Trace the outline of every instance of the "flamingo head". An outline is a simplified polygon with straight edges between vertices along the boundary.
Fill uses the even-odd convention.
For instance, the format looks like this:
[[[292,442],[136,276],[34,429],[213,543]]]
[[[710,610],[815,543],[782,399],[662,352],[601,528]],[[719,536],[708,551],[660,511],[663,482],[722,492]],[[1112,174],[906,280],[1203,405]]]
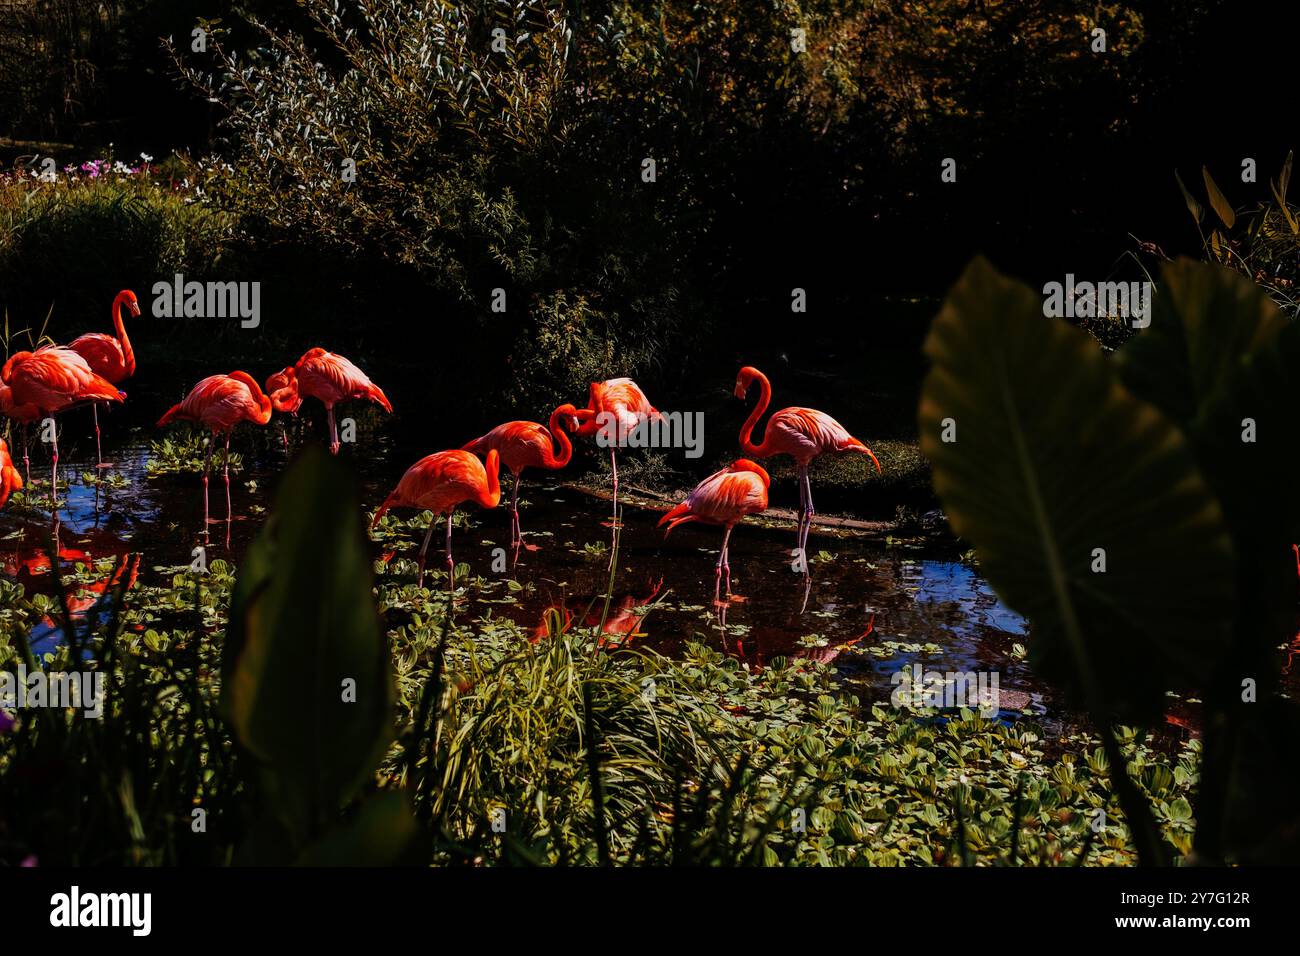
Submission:
[[[761,377],[761,373],[755,368],[751,366],[745,366],[740,369],[737,377],[734,390],[735,397],[742,400],[745,398],[752,383],[755,379]]]
[[[601,426],[597,419],[597,413],[591,408],[574,409],[574,416],[577,426],[575,433],[586,438],[594,435],[599,431]]]
[[[279,372],[273,374],[267,379],[265,392],[270,396],[274,410],[283,413],[296,413],[302,405],[302,398],[298,390],[295,368],[290,366]]]
[[[120,303],[126,306],[129,314],[133,317],[140,317],[141,311],[136,294],[132,291],[128,289],[120,291],[117,298]]]
[[[4,364],[0,371],[0,381],[7,385],[11,384],[13,372],[17,366],[32,356],[31,351],[20,351],[13,354]]]
[[[576,432],[580,426],[579,410],[569,402],[556,408],[553,414],[554,418],[571,432]]]
[[[731,466],[731,471],[747,471],[756,474],[761,480],[765,488],[770,488],[770,479],[766,470],[755,462],[753,460],[741,458],[734,461]]]

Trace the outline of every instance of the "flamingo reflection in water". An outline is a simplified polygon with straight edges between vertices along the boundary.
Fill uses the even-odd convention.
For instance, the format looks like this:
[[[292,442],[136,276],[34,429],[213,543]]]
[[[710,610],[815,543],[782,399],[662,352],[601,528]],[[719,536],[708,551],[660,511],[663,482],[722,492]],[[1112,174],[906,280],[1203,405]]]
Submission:
[[[531,629],[529,641],[535,643],[551,635],[568,633],[577,621],[581,627],[599,631],[598,647],[626,647],[637,637],[644,636],[639,629],[647,608],[658,596],[662,587],[661,577],[645,596],[626,594],[612,601],[606,614],[604,595],[572,597],[553,603],[544,610],[538,624]]]

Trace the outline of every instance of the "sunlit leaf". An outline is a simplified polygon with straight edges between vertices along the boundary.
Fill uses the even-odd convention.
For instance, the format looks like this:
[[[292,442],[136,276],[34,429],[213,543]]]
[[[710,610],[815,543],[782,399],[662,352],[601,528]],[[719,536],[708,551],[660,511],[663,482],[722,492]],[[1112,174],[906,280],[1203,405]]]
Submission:
[[[1189,211],[1198,225],[1201,223],[1204,217],[1204,209],[1188,190],[1182,180],[1180,175],[1175,171],[1174,175]]]
[[[1227,228],[1231,229],[1235,223],[1236,218],[1233,208],[1212,178],[1207,167],[1202,167],[1203,177],[1210,203],[1216,214]]]

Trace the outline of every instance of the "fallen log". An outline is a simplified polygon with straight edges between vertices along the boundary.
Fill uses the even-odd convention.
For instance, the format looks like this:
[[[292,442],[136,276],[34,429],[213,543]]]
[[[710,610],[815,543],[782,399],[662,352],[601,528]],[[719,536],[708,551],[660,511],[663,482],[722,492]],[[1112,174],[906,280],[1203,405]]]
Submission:
[[[894,521],[868,521],[837,516],[817,514],[813,516],[813,525],[831,533],[880,536],[892,533],[897,529]],[[677,503],[677,499],[660,492],[627,484],[620,484],[619,501],[644,510],[665,512]],[[760,515],[749,517],[745,523],[760,527],[795,530],[797,526],[797,513],[791,509],[769,508]],[[612,490],[574,483],[563,483],[559,487],[606,501],[613,501]]]

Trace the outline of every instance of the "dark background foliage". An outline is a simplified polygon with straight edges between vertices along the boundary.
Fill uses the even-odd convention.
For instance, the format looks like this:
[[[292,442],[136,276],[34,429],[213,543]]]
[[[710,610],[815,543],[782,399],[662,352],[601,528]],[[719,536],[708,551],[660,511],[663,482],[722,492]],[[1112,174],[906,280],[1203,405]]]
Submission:
[[[441,138],[410,169],[462,169],[467,187],[510,200],[511,268],[503,270],[477,221],[423,260],[388,239],[391,229],[360,230],[340,244],[304,219],[256,221],[252,199],[226,196],[243,217],[239,243],[222,251],[221,275],[252,268],[267,287],[267,310],[288,340],[369,336],[372,346],[444,328],[499,368],[477,373],[525,375],[536,364],[540,387],[558,393],[599,367],[677,386],[703,355],[727,367],[743,355],[780,355],[793,364],[872,348],[914,356],[930,309],[904,310],[898,299],[937,296],[977,251],[1035,281],[1134,270],[1122,254],[1148,239],[1172,254],[1199,246],[1171,174],[1208,164],[1235,203],[1265,198],[1267,186],[1239,184],[1241,157],[1256,157],[1263,185],[1294,143],[1280,103],[1288,84],[1287,36],[1269,5],[1208,0],[1149,3],[813,0],[792,4],[729,0],[714,4],[588,0],[561,5],[570,34],[562,80],[547,106],[552,139],[522,149]],[[246,19],[266,22],[274,35],[302,34],[306,51],[339,76],[344,59],[314,26],[305,8],[282,0],[9,0],[0,11],[0,159],[53,152],[62,162],[112,150],[118,156],[219,153],[238,168],[249,159],[248,141],[220,124],[235,96],[213,104],[181,77],[159,38],[174,37],[183,63],[221,86],[218,61],[188,51],[189,30],[203,22],[242,63],[267,40]],[[44,315],[59,292],[54,327],[102,312],[115,279],[80,288],[78,275],[44,275],[39,250],[27,246],[22,268],[0,269],[0,303],[18,315]],[[482,42],[521,5],[481,1],[462,5]],[[528,306],[493,324],[483,304],[497,285]],[[583,357],[566,378],[529,350],[532,342]],[[157,277],[145,263],[118,272],[117,284],[150,285]],[[808,290],[809,314],[792,323],[789,302],[794,286]],[[659,182],[642,185],[638,163],[648,154],[658,161]],[[808,52],[790,53],[790,27],[807,25]],[[1109,32],[1105,55],[1088,51],[1093,24]],[[957,183],[940,182],[940,162],[958,160]]]

